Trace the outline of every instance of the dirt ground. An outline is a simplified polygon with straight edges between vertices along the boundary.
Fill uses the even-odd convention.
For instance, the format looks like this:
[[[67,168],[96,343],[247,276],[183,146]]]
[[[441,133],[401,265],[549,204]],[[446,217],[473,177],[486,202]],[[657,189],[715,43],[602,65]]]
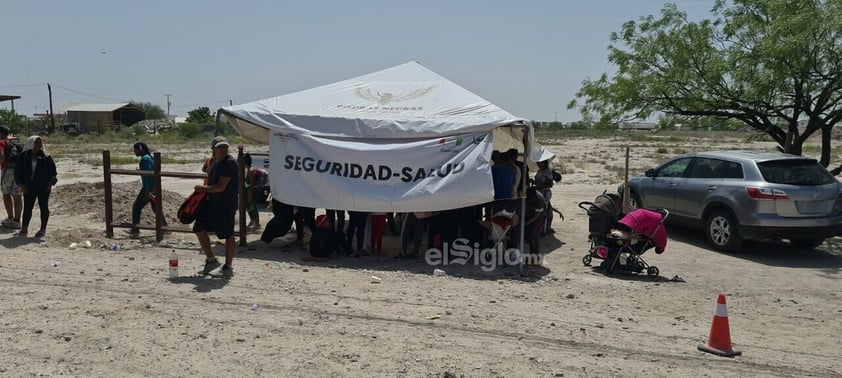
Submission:
[[[14,238],[10,229],[0,229],[0,348],[0,376],[297,376],[498,377],[729,376],[842,377],[840,272],[842,268],[842,243],[837,237],[810,251],[796,251],[783,244],[749,244],[740,253],[728,254],[712,251],[700,232],[670,226],[666,253],[643,256],[660,269],[661,277],[607,276],[581,262],[587,251],[587,216],[576,204],[617,188],[626,146],[630,146],[633,174],[676,152],[705,148],[774,149],[770,143],[713,138],[641,143],[620,139],[577,139],[556,141],[547,147],[559,155],[554,164],[565,172],[563,181],[554,187],[553,204],[565,214],[565,221],[555,220],[556,233],[542,239],[543,249],[550,251],[542,267],[503,267],[488,273],[475,266],[432,267],[421,261],[336,257],[325,263],[301,261],[302,248],[279,241],[240,248],[234,264],[236,275],[229,280],[195,276],[204,262],[194,235],[173,232],[157,243],[152,231],[143,231],[141,240],[131,240],[119,229],[113,239],[105,238],[102,169],[83,162],[98,157],[56,153],[61,180],[51,199],[52,212],[46,240]],[[726,294],[731,338],[743,355],[732,359],[697,351],[708,338],[717,294]],[[136,176],[114,176],[115,219],[126,222],[140,181]],[[164,207],[172,225],[177,204],[190,191],[196,180],[164,179]],[[196,158],[197,164],[164,165],[164,171],[198,172],[204,148],[169,147],[161,152]],[[167,259],[174,248],[180,259],[180,278],[169,280]],[[387,252],[395,253],[395,237],[387,238]],[[448,272],[445,276],[433,276],[434,267]],[[153,222],[148,208],[143,222]],[[31,231],[39,225],[36,211]],[[271,213],[261,213],[264,225]]]

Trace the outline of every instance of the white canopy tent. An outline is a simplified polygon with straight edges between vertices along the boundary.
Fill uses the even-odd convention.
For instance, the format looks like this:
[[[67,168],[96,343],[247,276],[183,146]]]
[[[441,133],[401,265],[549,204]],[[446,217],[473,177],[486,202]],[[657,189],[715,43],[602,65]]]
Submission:
[[[221,112],[241,135],[270,145],[270,178],[274,198],[288,204],[307,207],[375,212],[400,212],[446,210],[489,202],[494,198],[489,158],[493,150],[516,149],[527,152],[526,161],[539,161],[553,156],[535,143],[531,122],[516,117],[415,62],[404,64],[347,80],[290,94],[222,108]]]

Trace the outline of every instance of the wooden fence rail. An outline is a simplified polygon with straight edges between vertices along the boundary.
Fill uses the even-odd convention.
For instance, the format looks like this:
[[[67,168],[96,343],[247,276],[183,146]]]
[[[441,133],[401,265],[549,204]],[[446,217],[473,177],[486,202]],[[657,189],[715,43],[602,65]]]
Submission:
[[[111,155],[109,150],[103,150],[104,197],[106,230],[107,238],[113,238],[115,228],[131,228],[155,230],[157,241],[161,241],[165,232],[178,232],[193,233],[192,228],[183,226],[164,226],[162,186],[162,177],[168,177],[190,179],[203,179],[208,176],[204,173],[166,172],[161,171],[161,153],[156,151],[153,155],[153,170],[149,171],[121,169],[111,169]],[[141,224],[133,224],[129,222],[114,222],[113,211],[112,175],[153,176],[153,193],[157,199],[153,204],[153,210],[155,214],[155,225]],[[240,234],[239,246],[246,246],[247,240],[244,188],[245,170],[242,147],[239,147],[237,160],[239,169],[238,173],[240,185],[238,189],[239,195],[239,223]]]

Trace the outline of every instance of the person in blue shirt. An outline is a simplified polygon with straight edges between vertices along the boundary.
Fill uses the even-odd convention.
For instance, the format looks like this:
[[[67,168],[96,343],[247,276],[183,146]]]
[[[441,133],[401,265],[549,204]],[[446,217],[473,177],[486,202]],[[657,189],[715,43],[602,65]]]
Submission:
[[[494,212],[502,210],[513,211],[514,207],[513,199],[514,197],[514,190],[516,182],[516,173],[511,169],[507,155],[495,150],[492,154],[492,160],[493,164],[491,168],[494,190]]]
[[[132,211],[132,224],[136,226],[140,223],[141,214],[144,207],[148,204],[152,204],[154,212],[154,202],[156,198],[154,194],[154,185],[152,176],[141,176],[141,180],[142,186],[133,204]],[[153,158],[146,143],[142,142],[136,142],[133,146],[135,156],[140,157],[139,170],[149,171],[153,171]],[[139,238],[139,229],[135,227],[128,232],[131,238]],[[166,219],[163,224],[166,225]]]

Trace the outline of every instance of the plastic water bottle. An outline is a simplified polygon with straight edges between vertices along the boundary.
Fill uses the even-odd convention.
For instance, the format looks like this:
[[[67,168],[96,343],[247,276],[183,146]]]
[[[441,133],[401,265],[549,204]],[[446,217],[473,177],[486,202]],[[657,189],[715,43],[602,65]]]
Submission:
[[[169,259],[169,278],[177,278],[178,276],[178,258],[175,252],[175,249],[173,249],[171,255]]]

